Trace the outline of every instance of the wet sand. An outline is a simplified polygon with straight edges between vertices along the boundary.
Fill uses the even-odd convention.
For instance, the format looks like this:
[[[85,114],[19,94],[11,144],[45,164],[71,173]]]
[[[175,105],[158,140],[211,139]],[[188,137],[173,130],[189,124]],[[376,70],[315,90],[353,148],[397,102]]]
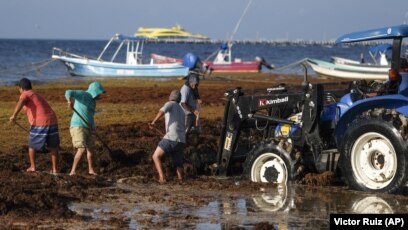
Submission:
[[[50,157],[47,153],[37,153],[37,173],[25,173],[28,166],[26,133],[4,122],[1,127],[2,144],[0,150],[0,228],[17,228],[76,229],[80,228],[105,229],[238,229],[272,229],[278,227],[284,229],[327,229],[329,225],[329,213],[406,213],[408,208],[407,192],[398,195],[370,194],[348,190],[344,184],[338,183],[327,186],[312,186],[294,182],[285,187],[252,183],[238,175],[225,178],[215,176],[205,162],[214,162],[218,144],[219,132],[224,101],[223,96],[225,90],[240,86],[249,89],[270,87],[282,82],[297,84],[301,82],[303,76],[285,76],[265,74],[256,76],[235,78],[227,76],[215,76],[200,83],[200,90],[204,103],[202,133],[197,144],[188,144],[185,151],[185,165],[186,181],[178,182],[175,178],[169,160],[164,161],[168,183],[160,186],[156,181],[156,174],[150,157],[161,137],[156,131],[148,129],[147,124],[166,100],[171,89],[181,87],[183,80],[151,81],[129,79],[119,80],[101,80],[108,93],[98,104],[96,120],[98,133],[111,148],[111,153],[99,142],[94,160],[99,176],[91,176],[86,173],[86,159],[81,159],[77,177],[67,176],[74,158],[68,131],[70,114],[67,110],[63,96],[66,88],[86,88],[88,81],[33,85],[51,103],[58,114],[62,141],[60,155],[60,175],[49,175]],[[1,120],[7,120],[18,97],[15,87],[9,86],[0,90],[0,100],[2,107]],[[25,116],[20,113],[20,120],[25,125]]]

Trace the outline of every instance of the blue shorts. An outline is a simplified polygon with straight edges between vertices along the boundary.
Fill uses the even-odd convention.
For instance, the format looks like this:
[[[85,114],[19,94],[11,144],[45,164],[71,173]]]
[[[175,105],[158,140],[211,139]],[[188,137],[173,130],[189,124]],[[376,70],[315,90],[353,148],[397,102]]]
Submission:
[[[163,139],[159,142],[158,146],[167,154],[171,155],[173,162],[174,167],[182,167],[183,165],[183,157],[184,143],[173,141],[167,139]]]
[[[50,148],[58,148],[60,143],[60,141],[58,129],[58,125],[51,125],[49,126],[31,126],[29,137],[29,148],[33,148],[35,150],[39,150],[43,149],[44,146]]]

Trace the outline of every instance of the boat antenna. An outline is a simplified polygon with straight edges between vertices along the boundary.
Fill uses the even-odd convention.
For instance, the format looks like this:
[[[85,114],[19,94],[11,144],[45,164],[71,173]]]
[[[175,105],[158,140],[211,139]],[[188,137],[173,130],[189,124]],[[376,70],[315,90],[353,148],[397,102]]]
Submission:
[[[408,24],[408,11],[407,11],[404,16],[405,16],[405,19],[403,24]]]
[[[237,23],[230,38],[227,42],[227,45],[229,49],[232,47],[232,40],[240,25],[242,20],[249,8],[253,0],[249,0],[249,1],[246,7],[243,12],[243,13]],[[205,60],[208,60],[214,56],[219,52],[219,50],[215,50],[212,54],[208,56]]]
[[[228,45],[231,41],[232,42],[233,37],[237,31],[241,23],[243,18],[247,12],[250,6],[253,1],[254,0],[249,0],[249,1],[246,7],[243,12],[243,13],[237,23],[229,40]]]

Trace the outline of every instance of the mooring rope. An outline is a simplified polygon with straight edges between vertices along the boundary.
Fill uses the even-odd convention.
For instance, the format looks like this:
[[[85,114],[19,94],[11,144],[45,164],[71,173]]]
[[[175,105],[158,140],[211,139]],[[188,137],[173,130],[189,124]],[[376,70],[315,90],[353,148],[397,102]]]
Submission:
[[[213,57],[213,55],[214,57],[216,53],[217,54],[219,50],[218,48],[217,50],[215,50],[212,54],[208,56],[205,60],[206,61]]]
[[[278,68],[275,68],[274,71],[278,71],[285,70],[285,69],[297,67],[301,65],[307,65],[309,58],[304,58],[302,59],[297,61],[286,65]]]
[[[22,75],[26,75],[26,74],[34,71],[39,72],[41,71],[41,69],[55,61],[58,61],[55,59],[47,59],[40,61],[31,63],[31,64],[19,66],[16,67],[19,68],[23,68],[27,66],[29,66],[31,67],[27,70],[20,72],[14,72],[14,70],[8,70],[0,71],[0,74],[5,74]]]

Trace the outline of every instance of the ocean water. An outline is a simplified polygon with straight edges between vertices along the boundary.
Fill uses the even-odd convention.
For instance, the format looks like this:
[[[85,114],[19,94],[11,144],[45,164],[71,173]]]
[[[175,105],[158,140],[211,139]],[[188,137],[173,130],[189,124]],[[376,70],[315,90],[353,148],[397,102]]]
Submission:
[[[0,39],[0,84],[4,85],[13,84],[23,77],[38,81],[57,81],[76,77],[71,77],[62,63],[51,59],[52,49],[54,47],[61,48],[62,50],[91,57],[97,57],[104,47],[107,41],[100,40],[96,41],[88,40],[60,40]],[[339,45],[303,45],[287,43],[274,44],[266,43],[257,44],[249,43],[238,43],[233,46],[232,58],[239,58],[243,60],[253,60],[257,56],[262,57],[269,63],[274,64],[277,69],[276,72],[285,73],[297,73],[301,74],[303,70],[299,67],[281,70],[279,68],[287,65],[307,57],[320,59],[329,61],[332,56],[339,56],[359,60],[361,53],[364,53],[365,61],[371,59],[368,52],[370,46],[366,45],[353,45],[349,46]],[[154,53],[181,58],[185,53],[192,52],[204,60],[219,48],[220,44],[212,43],[163,43],[149,42],[144,45],[143,60],[148,63],[150,58],[150,53]],[[108,49],[108,54],[114,52]],[[269,71],[263,68],[262,72]]]

